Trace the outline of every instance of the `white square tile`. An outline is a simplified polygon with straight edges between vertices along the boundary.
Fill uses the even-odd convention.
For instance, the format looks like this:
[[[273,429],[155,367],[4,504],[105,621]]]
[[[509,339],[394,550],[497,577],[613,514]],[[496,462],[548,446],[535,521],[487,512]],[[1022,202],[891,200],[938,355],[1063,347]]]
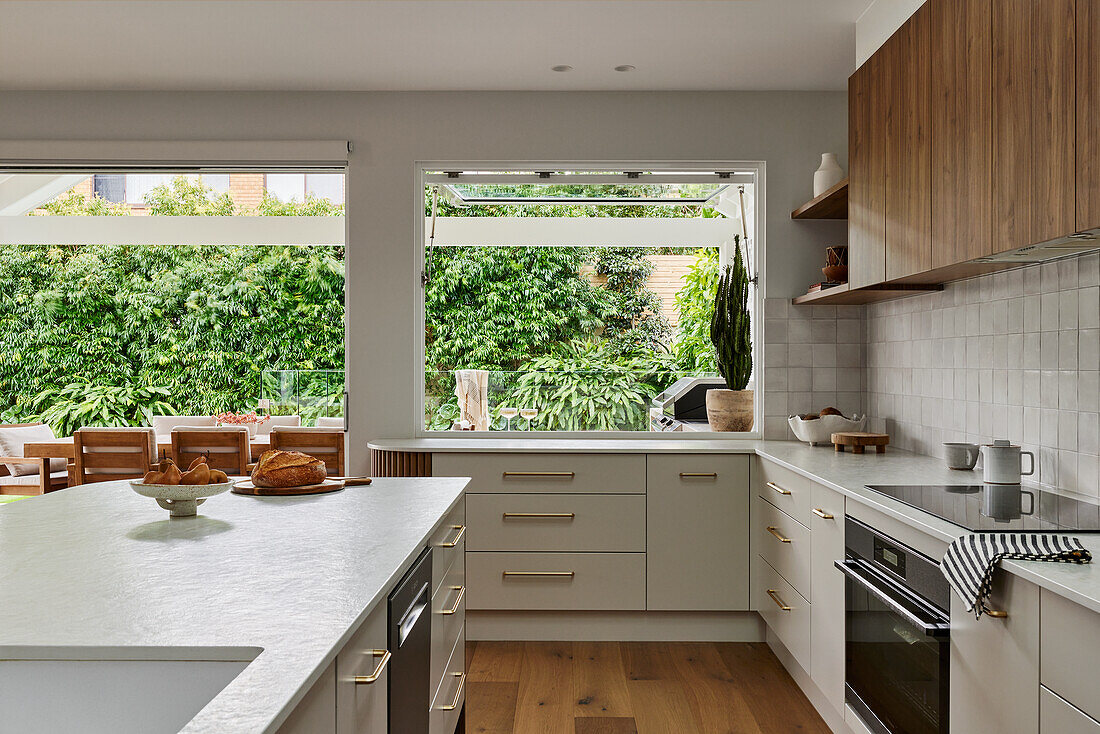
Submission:
[[[813,321],[802,319],[788,321],[788,327],[787,342],[791,344],[808,344],[812,342]]]
[[[1059,450],[1057,453],[1057,474],[1058,478],[1056,486],[1068,491],[1075,492],[1078,490],[1078,456],[1075,452],[1067,450]]]
[[[1078,332],[1079,343],[1078,347],[1079,351],[1079,357],[1078,368],[1085,370],[1089,370],[1100,369],[1100,329],[1086,329]]]
[[[1047,447],[1057,448],[1058,443],[1059,411],[1052,409],[1042,409],[1040,415],[1040,445]]]
[[[788,366],[804,366],[808,367],[812,365],[813,348],[811,344],[807,343],[796,344],[790,343],[787,348],[788,354]]]
[[[1039,264],[1042,294],[1056,292],[1060,289],[1058,266],[1058,262],[1048,262]]]
[[[813,347],[812,364],[813,367],[835,367],[837,362],[837,348],[836,344],[818,344]]]
[[[1041,369],[1056,369],[1059,364],[1059,333],[1055,331],[1043,331],[1040,336],[1040,351],[1039,355],[1040,365]]]
[[[1062,371],[1058,373],[1058,408],[1065,410],[1079,410],[1078,386],[1079,380],[1077,371]]]
[[[764,401],[764,411],[766,416],[784,416],[788,415],[788,393],[784,391],[782,392],[774,392],[769,390],[765,392]]]
[[[1078,329],[1078,290],[1062,290],[1059,295],[1059,328],[1063,330],[1068,329]]]
[[[1023,381],[1024,371],[1020,370],[1008,370],[1006,380],[1007,404],[1013,406],[1023,406]]]
[[[788,340],[788,325],[790,322],[786,319],[766,319],[764,326],[764,338],[765,344],[785,344]]]
[[[812,377],[814,392],[835,392],[837,388],[837,372],[836,368],[824,368],[814,367]]]
[[[792,392],[810,392],[812,389],[812,367],[790,367],[786,369],[787,377],[788,390]]]
[[[764,383],[766,392],[786,392],[788,389],[788,368],[766,368],[764,375]]]
[[[1077,451],[1078,447],[1078,414],[1074,411],[1061,410],[1058,414],[1058,441],[1057,446],[1059,449]]]
[[[1038,453],[1039,466],[1038,468],[1039,482],[1052,486],[1058,486],[1057,459],[1057,450],[1050,447],[1040,447]]]
[[[1057,408],[1059,391],[1058,372],[1055,370],[1042,370],[1040,380],[1040,406],[1044,408]]]
[[[1038,407],[1042,405],[1041,396],[1041,372],[1038,370],[1023,370],[1023,386],[1022,405],[1032,407]]]
[[[1100,457],[1090,455],[1078,454],[1078,485],[1076,491],[1094,497],[1100,496],[1100,461]]]
[[[1072,331],[1063,331],[1059,332],[1059,341],[1058,364],[1059,368],[1064,370],[1068,369],[1075,370],[1078,368],[1078,332],[1074,330]]]
[[[764,361],[765,367],[782,367],[786,366],[788,359],[788,349],[787,345],[765,345],[764,350]]]
[[[1095,455],[1100,454],[1100,414],[1093,412],[1080,412],[1078,416],[1078,445],[1077,450],[1082,453]]]
[[[787,318],[788,312],[790,305],[789,300],[785,298],[766,298],[764,305],[764,313],[766,318]]]
[[[1041,293],[1041,274],[1039,265],[1035,265],[1022,270],[1023,290],[1024,294],[1036,294]]]
[[[1024,323],[1023,328],[1025,332],[1036,332],[1042,330],[1042,322],[1041,295],[1029,295],[1024,298],[1023,313],[1023,319]]]
[[[1093,286],[1078,290],[1079,322],[1079,328],[1100,328],[1100,288]]]
[[[1093,253],[1079,258],[1078,270],[1079,272],[1079,287],[1084,287],[1100,285],[1100,254]]]
[[[1038,445],[1040,441],[1040,409],[1033,407],[1023,407],[1023,441],[1027,443]]]
[[[1026,369],[1039,369],[1041,366],[1041,334],[1036,332],[1023,334],[1023,346],[1021,355],[1022,359],[1022,366]]]
[[[837,336],[837,323],[835,319],[823,320],[816,319],[811,322],[812,326],[812,330],[811,339],[814,344],[835,344]]]
[[[808,391],[804,392],[795,392],[793,391],[788,393],[788,411],[792,414],[806,414],[812,411],[817,412],[813,408],[813,400],[812,393]]]
[[[1023,331],[1024,320],[1023,316],[1024,304],[1024,299],[1020,297],[1008,299],[1006,309],[1006,328],[1009,333],[1018,333]]]
[[[837,343],[845,343],[843,344],[858,343],[861,341],[861,321],[854,319],[842,319],[837,321]]]
[[[1059,288],[1063,290],[1070,289],[1075,289],[1079,286],[1078,258],[1068,258],[1058,261]]]
[[[1085,411],[1096,411],[1100,410],[1100,372],[1094,371],[1082,371],[1078,373],[1078,409]]]
[[[1047,331],[1058,330],[1060,327],[1060,318],[1061,298],[1059,292],[1044,292],[1041,297],[1041,322],[1040,327],[1042,331]]]

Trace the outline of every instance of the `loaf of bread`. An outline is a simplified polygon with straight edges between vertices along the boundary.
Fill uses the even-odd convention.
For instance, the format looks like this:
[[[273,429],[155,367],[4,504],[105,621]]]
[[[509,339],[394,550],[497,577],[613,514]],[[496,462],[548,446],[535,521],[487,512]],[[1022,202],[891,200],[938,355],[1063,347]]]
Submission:
[[[251,474],[252,481],[256,487],[276,488],[295,487],[320,483],[326,479],[327,474],[324,461],[300,452],[277,450],[269,450],[262,454]]]

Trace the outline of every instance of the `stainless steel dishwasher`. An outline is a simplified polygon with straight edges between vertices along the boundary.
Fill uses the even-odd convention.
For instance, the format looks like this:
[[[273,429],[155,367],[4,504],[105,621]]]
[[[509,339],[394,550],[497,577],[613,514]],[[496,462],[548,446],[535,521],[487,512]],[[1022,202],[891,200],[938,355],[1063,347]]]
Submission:
[[[432,575],[431,548],[427,548],[389,596],[389,646],[392,656],[389,666],[388,706],[390,734],[428,734],[431,702],[430,678],[431,616],[429,612]]]

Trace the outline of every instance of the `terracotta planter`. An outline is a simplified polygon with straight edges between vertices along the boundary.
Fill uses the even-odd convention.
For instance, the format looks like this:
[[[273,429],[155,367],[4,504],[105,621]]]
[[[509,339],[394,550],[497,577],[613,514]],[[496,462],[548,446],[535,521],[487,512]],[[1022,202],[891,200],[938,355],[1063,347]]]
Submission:
[[[725,432],[747,432],[752,430],[754,419],[754,395],[753,390],[747,390],[711,389],[706,392],[706,404],[708,420],[711,430]]]

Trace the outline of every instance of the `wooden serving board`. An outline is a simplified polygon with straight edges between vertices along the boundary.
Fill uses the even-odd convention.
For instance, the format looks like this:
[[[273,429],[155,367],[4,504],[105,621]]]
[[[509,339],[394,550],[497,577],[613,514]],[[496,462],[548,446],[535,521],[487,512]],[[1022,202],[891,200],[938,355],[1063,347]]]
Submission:
[[[243,480],[235,483],[232,492],[239,494],[259,496],[290,496],[326,493],[340,490],[345,487],[345,482],[341,480],[327,479],[324,482],[294,487],[282,487],[278,488],[258,487],[250,480]]]
[[[835,445],[835,452],[843,452],[845,446],[850,446],[854,454],[863,454],[867,446],[874,446],[877,454],[885,453],[886,447],[889,443],[889,434],[862,432],[838,432],[831,435],[831,442]]]

